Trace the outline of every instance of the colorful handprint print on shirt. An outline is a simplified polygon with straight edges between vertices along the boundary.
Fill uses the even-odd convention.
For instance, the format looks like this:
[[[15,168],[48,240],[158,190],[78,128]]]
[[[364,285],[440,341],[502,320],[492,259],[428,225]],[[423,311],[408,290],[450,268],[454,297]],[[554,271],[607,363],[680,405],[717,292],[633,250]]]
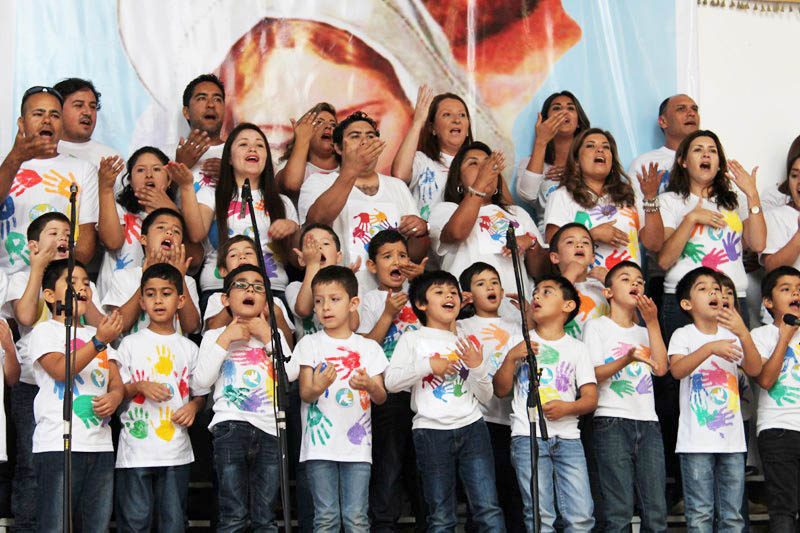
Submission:
[[[694,372],[690,377],[690,407],[699,426],[707,429],[716,434],[721,438],[725,438],[725,428],[733,425],[735,415],[740,409],[738,382],[737,377],[723,368],[715,361],[711,361],[711,365]]]
[[[351,235],[353,245],[363,246],[364,253],[367,250],[369,243],[374,235],[383,230],[395,228],[396,222],[390,221],[387,213],[376,208],[373,208],[369,211],[363,211],[357,214],[352,217],[354,224]]]
[[[469,370],[453,350],[444,354],[438,353],[433,353],[432,358],[446,359],[456,365],[456,373],[451,375],[446,375],[442,377],[437,376],[432,373],[425,376],[422,380],[421,386],[423,390],[429,390],[435,399],[448,403],[449,399],[463,396],[467,391],[465,385],[466,380],[469,375]]]
[[[626,366],[611,377],[609,383],[610,390],[620,397],[631,396],[635,394],[652,394],[652,377],[648,366],[635,360]],[[643,357],[649,357],[650,348],[641,344],[635,345],[621,341],[620,340],[603,361],[607,364],[626,356],[631,350],[635,350],[641,353]]]

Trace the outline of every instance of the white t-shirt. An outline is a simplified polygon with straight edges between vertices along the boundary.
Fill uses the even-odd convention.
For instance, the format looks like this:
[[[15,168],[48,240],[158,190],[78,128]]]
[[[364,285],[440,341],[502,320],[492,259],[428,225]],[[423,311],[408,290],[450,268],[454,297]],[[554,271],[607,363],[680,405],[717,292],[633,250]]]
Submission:
[[[58,145],[58,152],[62,154],[69,155],[88,162],[99,169],[101,159],[108,157],[119,156],[119,153],[114,149],[92,139],[86,142],[78,143],[67,141],[62,139]]]
[[[760,196],[762,207],[765,211],[771,209],[779,207],[788,204],[791,200],[790,196],[780,192],[777,187],[773,185],[766,188]]]
[[[479,402],[488,402],[493,393],[492,381],[488,378],[487,364],[471,369],[466,367],[457,356],[455,349],[458,337],[449,331],[422,327],[417,330],[407,332],[401,336],[385,374],[386,389],[390,392],[411,391],[411,407],[416,413],[413,419],[412,428],[447,430],[464,427],[482,418]],[[440,378],[432,373],[429,361],[430,357],[442,357],[456,363],[460,369],[457,373]]]
[[[36,324],[31,336],[29,355],[33,365],[38,391],[34,401],[34,415],[36,424],[33,437],[33,453],[63,451],[63,399],[66,383],[57,381],[46,372],[39,362],[40,357],[53,352],[65,354],[65,325],[52,319]],[[92,399],[107,393],[109,377],[109,360],[117,360],[113,349],[109,348],[96,356],[81,372],[74,376],[73,388],[72,448],[76,452],[114,452],[109,423],[110,417],[100,419],[93,410]],[[71,348],[76,351],[90,342],[97,330],[91,326],[77,327],[77,337]]]
[[[571,336],[579,340],[583,339],[584,326],[590,319],[597,318],[607,315],[610,311],[610,307],[603,293],[604,285],[598,280],[594,278],[588,278],[583,281],[575,283],[574,285],[579,294],[581,304],[578,313],[574,319],[565,325],[565,331]]]
[[[51,320],[52,314],[44,301],[40,288],[35,324],[29,327],[17,324],[20,337],[16,344],[17,356],[21,370],[19,381],[35,386],[36,382],[33,367],[34,361],[28,357],[28,348],[31,339],[30,335],[36,324]],[[13,302],[20,299],[24,293],[30,274],[28,267],[24,270],[13,274],[9,279],[7,285],[8,289],[2,313],[5,318],[14,318]],[[90,287],[92,291],[92,302],[97,309],[101,309],[101,300],[97,289],[94,283],[90,281]],[[0,283],[6,278],[4,274],[0,279]]]
[[[635,206],[622,207],[614,205],[608,196],[601,197],[594,208],[586,209],[575,202],[568,190],[561,186],[548,199],[545,217],[545,225],[554,225],[559,227],[572,222],[578,222],[590,229],[609,222],[614,222],[614,227],[626,233],[629,239],[628,245],[624,247],[614,247],[606,243],[596,242],[595,253],[595,264],[610,269],[621,261],[628,260],[641,264],[641,253],[639,241],[639,233],[644,226],[645,214],[643,210],[641,196],[635,191]]]
[[[738,453],[746,451],[737,374],[737,363],[730,362],[716,355],[711,355],[688,376],[681,380],[679,396],[680,408],[679,426],[676,449],[676,453]],[[734,340],[739,344],[737,336],[720,326],[716,334],[703,334],[692,324],[675,330],[671,338],[668,351],[669,356],[690,354],[709,342],[720,340]]]
[[[211,294],[207,301],[206,308],[203,318],[203,323],[220,313],[225,308],[221,300],[222,292],[216,292]],[[290,330],[294,331],[295,327],[292,321],[289,320],[285,306],[280,298],[274,298],[273,300],[275,307],[279,308],[283,314],[284,317]]]
[[[441,202],[447,180],[450,165],[454,157],[443,152],[439,153],[441,160],[434,161],[421,151],[417,151],[413,159],[411,179],[409,187],[417,204],[420,215],[423,219],[428,220],[433,207]]]
[[[386,357],[390,362],[398,341],[403,333],[418,329],[422,326],[412,308],[410,299],[394,318],[381,344]],[[375,289],[363,295],[359,311],[360,322],[358,333],[367,334],[375,327],[384,310],[388,292],[379,289]]]
[[[284,291],[288,280],[283,264],[288,259],[278,255],[276,245],[269,236],[270,218],[266,205],[262,198],[260,189],[253,189],[252,194],[261,245],[264,255],[265,267],[274,291]],[[223,288],[223,280],[218,271],[217,264],[217,251],[220,246],[216,221],[214,219],[204,244],[205,259],[200,278],[201,291]],[[228,207],[228,237],[243,235],[254,238],[250,214],[246,204],[243,206],[238,190]],[[215,187],[202,187],[197,193],[197,200],[200,205],[204,205],[215,211]],[[285,209],[285,219],[298,222],[296,210],[290,200],[285,195],[279,195]]]
[[[478,217],[472,230],[464,241],[453,243],[444,243],[441,239],[442,232],[460,204],[448,202],[441,202],[432,210],[429,223],[433,250],[440,256],[443,270],[450,272],[457,277],[467,268],[477,261],[483,261],[495,267],[499,274],[502,286],[509,292],[516,292],[516,285],[513,264],[510,258],[502,256],[502,250],[506,243],[506,235],[509,225],[515,225],[515,231],[518,238],[527,234],[534,237],[540,244],[545,243],[532,219],[525,211],[517,206],[512,206],[506,211],[493,204],[485,205],[480,208]],[[525,272],[526,289],[532,290],[534,285],[531,277]]]
[[[688,272],[700,266],[706,266],[724,273],[731,278],[737,289],[737,297],[745,297],[748,281],[742,259],[743,244],[742,240],[743,222],[748,218],[747,202],[739,197],[738,209],[734,211],[719,208],[710,200],[703,200],[703,208],[721,213],[725,219],[726,226],[718,230],[710,226],[696,225],[677,262],[666,272],[664,288],[665,294],[674,294],[679,280]],[[685,201],[678,193],[668,192],[659,196],[660,207],[664,228],[677,229],[688,213],[692,211],[700,199],[692,193]]]
[[[775,254],[786,245],[800,228],[800,212],[790,205],[782,205],[765,211],[765,218],[767,229],[767,240],[765,248],[761,255],[768,254]],[[791,265],[796,268],[800,268],[800,254]]]
[[[171,400],[156,402],[139,395],[124,403],[120,415],[121,427],[115,468],[161,467],[181,465],[193,462],[194,458],[187,428],[173,423],[170,416],[190,402],[190,380],[197,362],[198,348],[193,342],[179,334],[163,335],[146,328],[123,339],[117,351],[121,377],[125,384],[146,381],[159,383],[167,386],[172,394]],[[208,389],[199,390],[191,389],[191,396],[201,396],[209,393]]]
[[[364,369],[370,378],[383,373],[388,363],[380,347],[376,342],[353,333],[348,339],[331,338],[324,330],[304,337],[297,344],[294,354],[299,365],[314,368],[323,363],[334,366],[337,372],[336,379],[317,400],[309,404],[303,401],[301,405],[301,415],[303,434],[299,461],[324,460],[340,462],[372,462],[371,402],[369,392],[351,389],[348,382],[357,369]]]
[[[140,291],[143,270],[141,266],[115,271],[109,289],[102,299],[102,305],[105,312],[109,313],[114,308],[118,308],[125,304],[136,292]],[[194,305],[199,314],[199,298],[194,279],[185,275],[184,284],[188,295],[185,305]],[[141,311],[138,320],[128,332],[123,332],[123,336],[145,329],[149,324],[149,317],[146,312]],[[177,313],[175,319],[176,328],[180,329]]]
[[[303,181],[304,181],[310,176],[318,173],[322,174],[326,174],[339,171],[339,166],[333,169],[324,169],[313,164],[308,160],[305,165]],[[275,169],[276,174],[281,170],[283,170],[288,162],[288,161],[279,161]]]
[[[101,297],[109,290],[112,280],[114,271],[128,268],[141,267],[144,260],[144,251],[140,240],[142,223],[147,214],[143,211],[133,215],[116,203],[116,208],[120,223],[124,229],[124,238],[121,248],[115,251],[104,250],[101,267],[98,277],[98,285]]]
[[[274,412],[275,376],[270,346],[266,346],[254,337],[247,342],[238,341],[231,343],[227,352],[216,341],[226,328],[218,328],[205,333],[200,348],[198,363],[191,381],[191,386],[201,389],[210,388],[213,384],[214,396],[214,416],[208,429],[221,422],[228,421],[239,421],[246,422],[266,433],[277,437],[276,421]],[[299,366],[295,357],[291,357],[285,368],[288,380],[293,381],[297,379],[299,372]],[[291,355],[290,349],[282,338],[282,348],[285,355]]]
[[[541,372],[539,393],[543,405],[553,400],[561,400],[567,402],[575,402],[581,386],[596,382],[594,371],[586,344],[566,334],[556,341],[545,341],[532,329],[529,333],[531,341],[539,343],[539,351],[537,355],[537,364]],[[530,436],[530,431],[527,407],[530,379],[529,364],[525,361],[516,365],[512,405],[511,424],[512,436]],[[568,416],[555,421],[547,421],[548,436],[566,439],[577,439],[581,437],[578,428],[578,416]],[[513,347],[523,341],[523,336],[513,337],[509,344]],[[537,429],[537,436],[541,436],[536,415],[534,419]]]
[[[92,164],[72,156],[60,154],[54,158],[46,159],[34,159],[23,163],[15,177],[8,196],[0,207],[0,239],[4,243],[0,250],[0,269],[10,274],[23,270],[30,264],[26,233],[30,223],[41,215],[50,212],[60,212],[69,218],[70,214],[69,198],[71,185],[74,181],[78,185],[77,204],[77,225],[94,224],[98,221],[97,170]],[[76,227],[76,241],[79,235]]]
[[[314,312],[309,316],[304,318],[300,317],[295,311],[297,300],[302,283],[298,281],[294,281],[287,285],[284,295],[291,309],[294,320],[294,328],[298,342],[303,336],[312,334],[322,330],[324,328],[317,318]]]
[[[660,181],[658,192],[660,194],[665,192],[669,181],[670,173],[674,164],[676,151],[664,146],[658,148],[641,154],[635,158],[629,166],[627,174],[630,179],[631,183],[640,196],[642,195],[641,187],[637,178],[637,175],[642,173],[642,166],[649,168],[649,163],[657,163],[659,171],[664,170],[665,172]]]
[[[6,436],[7,432],[6,427],[6,420],[5,409],[0,409],[0,434],[3,438],[0,438],[0,462],[4,462],[8,460],[6,446]],[[0,346],[0,402],[4,402],[4,383],[5,379],[4,374],[4,362],[6,355],[4,350]]]
[[[517,167],[517,174],[516,190],[519,197],[531,204],[536,216],[537,226],[543,235],[545,231],[545,213],[548,200],[552,193],[556,191],[560,185],[560,181],[553,180],[545,177],[552,165],[545,163],[543,165],[543,173],[530,172],[527,168],[531,157],[522,159]]]
[[[776,428],[800,431],[800,354],[800,333],[795,333],[787,347],[780,373],[774,385],[768,390],[759,387],[759,393],[757,415],[757,432]],[[779,331],[777,327],[771,324],[754,329],[751,333],[754,342],[764,362],[768,361],[778,343],[779,337]]]
[[[598,406],[594,416],[615,417],[643,421],[657,421],[654,399],[652,373],[651,367],[643,363],[634,361],[603,382],[598,385]],[[594,366],[598,367],[624,357],[633,348],[649,353],[649,338],[646,328],[636,325],[624,329],[608,317],[600,317],[587,322],[584,329],[583,341],[587,346]]]
[[[488,376],[491,380],[504,360],[507,353],[514,345],[509,342],[512,337],[521,336],[521,329],[518,323],[499,317],[480,317],[476,315],[457,322],[457,330],[459,337],[467,337],[474,343],[479,343],[482,347],[484,362],[487,368]],[[511,398],[499,398],[493,395],[489,401],[480,404],[484,419],[488,422],[509,426],[511,413]]]

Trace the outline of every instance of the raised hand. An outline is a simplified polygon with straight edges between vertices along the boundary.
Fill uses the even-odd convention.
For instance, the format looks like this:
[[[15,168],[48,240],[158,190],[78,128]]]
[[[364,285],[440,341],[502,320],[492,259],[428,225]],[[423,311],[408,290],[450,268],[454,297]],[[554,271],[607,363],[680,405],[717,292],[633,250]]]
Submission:
[[[337,377],[336,366],[322,362],[314,370],[312,376],[312,380],[315,386],[320,390],[324,390],[334,383]]]
[[[188,185],[194,186],[194,177],[189,167],[194,165],[188,166],[181,162],[176,162],[170,161],[166,166],[168,177],[180,187],[190,186]]]
[[[358,256],[349,266],[350,270],[354,273],[358,272],[361,266],[362,260],[361,261],[361,256]]]
[[[181,244],[179,248],[174,247],[169,251],[166,262],[178,269],[182,276],[185,277],[187,271],[191,264],[192,260],[190,256],[187,257],[185,245]]]
[[[444,377],[448,375],[455,375],[458,371],[458,367],[454,362],[447,358],[443,357],[439,354],[435,354],[429,358],[429,362],[433,375],[440,377]]]
[[[538,113],[537,120],[535,126],[535,142],[544,143],[549,143],[556,135],[566,119],[569,118],[569,111],[563,110],[551,114],[546,120],[543,120],[542,113]]]
[[[50,137],[35,135],[27,137],[22,130],[18,130],[11,151],[23,162],[35,159],[51,157],[57,155],[57,143],[53,142]]]
[[[301,266],[306,267],[310,266],[315,267],[319,266],[322,254],[321,247],[319,243],[311,233],[307,233],[302,244],[302,250],[295,248],[293,250],[297,256]]]
[[[122,332],[122,318],[120,313],[116,310],[108,315],[103,316],[97,328],[95,336],[98,340],[104,344],[108,344],[117,339]]]
[[[345,149],[342,159],[341,174],[358,176],[362,176],[371,172],[384,149],[386,143],[378,138],[373,138]]]
[[[748,333],[748,329],[741,316],[734,308],[722,308],[719,312],[717,318],[719,324],[733,333],[738,337],[744,336]]]
[[[179,211],[174,201],[171,199],[163,188],[146,187],[134,193],[135,195],[141,207],[142,207],[147,211],[152,211],[161,208],[168,208]]]
[[[210,178],[211,182],[216,185],[221,169],[221,158],[206,158],[202,163],[201,167],[201,171],[206,177]]]
[[[395,292],[390,289],[387,293],[387,296],[385,302],[384,313],[393,318],[397,316],[400,311],[401,311],[408,301],[408,295],[401,291],[399,292]]]
[[[434,96],[432,89],[427,85],[423,84],[419,88],[415,107],[414,111],[413,122],[419,125],[424,124],[427,118],[432,100]]]
[[[249,329],[251,336],[256,338],[266,345],[270,344],[272,336],[271,328],[266,318],[266,311],[259,316],[252,318],[247,321],[247,328]]]
[[[426,221],[420,217],[415,215],[405,215],[400,218],[400,223],[397,229],[405,238],[421,237],[426,235],[428,231],[428,225]]]
[[[705,344],[712,355],[716,355],[730,362],[736,363],[742,358],[743,354],[742,350],[738,342],[730,339],[720,340]]]
[[[565,167],[563,166],[551,166],[545,173],[545,178],[552,181],[560,182],[564,175]]]
[[[728,161],[726,176],[749,198],[758,198],[758,193],[756,181],[758,166],[754,167],[749,174],[738,161],[733,159]]]
[[[478,171],[478,175],[472,186],[477,191],[486,193],[488,196],[494,195],[499,186],[499,175],[505,168],[506,163],[504,154],[498,151],[491,154],[481,163]]]
[[[476,344],[468,339],[461,338],[457,340],[456,349],[456,353],[467,368],[478,368],[483,362],[482,347],[480,344]]]
[[[101,158],[98,170],[98,186],[100,190],[113,191],[116,182],[116,178],[125,167],[125,162],[120,156],[115,156],[111,157],[105,157]]]
[[[194,167],[200,158],[210,148],[210,139],[207,133],[198,129],[191,131],[189,137],[185,139],[181,137],[175,155],[175,161],[190,168]]]
[[[307,143],[311,140],[316,132],[323,127],[323,124],[317,122],[318,113],[314,112],[309,112],[304,115],[298,120],[290,119],[296,141]]]
[[[655,198],[658,194],[659,187],[666,170],[659,170],[659,164],[651,161],[647,169],[643,163],[641,173],[637,173],[637,176],[644,199],[650,200]]]
[[[628,243],[628,234],[614,226],[615,222],[611,221],[598,225],[589,230],[594,241],[604,243],[617,248],[627,247]]]
[[[352,389],[362,391],[367,391],[372,384],[372,379],[366,372],[365,368],[357,368],[348,381],[349,385]]]
[[[269,229],[267,233],[270,239],[275,240],[282,240],[294,234],[299,229],[299,225],[295,222],[289,219],[278,219],[280,220],[271,221]]]
[[[56,243],[52,243],[52,245],[46,248],[40,248],[38,242],[34,241],[30,245],[30,265],[31,271],[39,272],[43,272],[47,266],[55,257],[57,253],[57,247]]]
[[[413,280],[424,272],[425,267],[428,261],[428,257],[426,257],[418,264],[408,259],[405,263],[400,264],[399,268],[401,273],[409,280]]]
[[[241,341],[245,342],[249,341],[251,334],[246,322],[242,322],[238,317],[234,317],[220,336],[220,340],[223,340],[223,336],[228,342]]]
[[[645,295],[641,294],[637,294],[635,299],[637,308],[642,318],[647,325],[658,323],[658,310],[656,305],[652,299]]]

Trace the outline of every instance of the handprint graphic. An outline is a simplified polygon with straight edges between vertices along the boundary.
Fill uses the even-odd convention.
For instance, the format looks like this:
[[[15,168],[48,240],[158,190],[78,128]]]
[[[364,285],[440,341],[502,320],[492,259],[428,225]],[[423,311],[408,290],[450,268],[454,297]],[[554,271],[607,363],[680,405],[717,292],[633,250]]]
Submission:
[[[149,413],[139,406],[127,412],[127,418],[128,420],[123,423],[125,427],[134,438],[141,439],[145,439],[148,435],[148,427]]]
[[[61,174],[52,168],[48,173],[45,173],[43,180],[45,187],[45,192],[57,194],[66,198],[70,198],[70,187],[75,180],[74,174],[68,172],[68,177]]]
[[[326,445],[330,437],[329,427],[332,428],[332,423],[328,417],[319,409],[318,402],[315,401],[309,405],[307,415],[307,425],[306,430],[311,436],[312,445]]]
[[[92,401],[95,396],[91,395],[80,395],[75,398],[73,402],[73,413],[82,420],[86,428],[89,429],[93,426],[97,426],[100,425],[101,419],[95,414]]]
[[[371,420],[365,412],[347,431],[347,435],[348,439],[352,444],[359,445],[363,443],[367,445],[371,445],[371,440],[368,438],[371,434]]]
[[[155,430],[156,435],[162,440],[169,442],[173,439],[175,431],[175,426],[171,419],[172,415],[172,411],[169,406],[159,408],[159,425],[156,427],[152,420],[150,422],[151,427]]]
[[[166,376],[170,375],[173,370],[175,357],[168,345],[160,345],[156,347],[156,352],[157,360],[153,368],[154,373]]]

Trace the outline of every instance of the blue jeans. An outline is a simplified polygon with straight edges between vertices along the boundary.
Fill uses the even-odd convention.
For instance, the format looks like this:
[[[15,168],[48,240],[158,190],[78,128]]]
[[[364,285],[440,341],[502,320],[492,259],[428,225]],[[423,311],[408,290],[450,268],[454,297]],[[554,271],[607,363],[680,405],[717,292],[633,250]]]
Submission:
[[[460,478],[467,497],[473,520],[479,531],[493,532],[505,532],[505,526],[503,516],[498,504],[495,481],[494,463],[489,435],[485,422],[481,419],[465,427],[449,430],[413,429],[413,439],[416,452],[417,464],[423,483],[423,490],[428,510],[428,532],[454,531],[456,525],[456,475]]]
[[[77,530],[84,532],[107,532],[113,506],[114,452],[73,452],[71,456],[72,468],[72,508],[73,520]],[[45,533],[66,530],[63,521],[63,504],[64,464],[62,452],[44,452],[34,454],[34,461],[38,486],[37,499],[38,531]]]
[[[769,531],[779,533],[796,532],[798,523],[796,518],[800,505],[800,485],[798,481],[800,477],[800,432],[781,428],[770,428],[762,431],[758,436],[758,445],[764,471],[765,483],[769,505]]]
[[[566,532],[590,531],[594,525],[592,498],[584,452],[580,439],[564,439],[553,437],[546,441],[538,437],[538,483],[542,532],[555,532],[556,504]],[[512,436],[511,456],[523,500],[525,519],[528,532],[533,531],[533,513],[531,487],[531,450],[529,437],[525,436]]]
[[[734,531],[744,531],[744,521],[740,512],[745,482],[744,468],[745,453],[682,453],[680,458],[685,504],[685,513],[688,532],[712,532],[716,521],[717,530],[729,532]]]
[[[638,499],[641,515],[641,532],[667,531],[667,512],[665,496],[666,483],[662,439],[658,421],[640,421],[614,417],[594,417],[594,444],[599,474],[598,478],[602,495],[603,515],[605,523],[602,531],[617,532],[628,532],[633,514],[634,498]]]
[[[146,532],[151,530],[152,517],[155,513],[158,531],[166,533],[185,531],[186,508],[191,464],[176,466],[129,468],[116,469],[116,520],[117,530],[121,532]]]
[[[212,427],[214,462],[217,476],[219,515],[217,532],[242,531],[248,527],[248,519],[253,532],[278,531],[274,510],[279,490],[279,446],[277,438],[266,433],[245,422],[227,421],[216,424]]]
[[[16,462],[12,485],[12,499],[11,503],[15,521],[15,532],[31,532],[36,530],[37,525],[36,502],[37,496],[36,473],[33,459],[32,444],[35,421],[33,409],[35,397],[39,390],[38,386],[19,382],[11,390],[11,418],[14,424],[16,432]]]
[[[339,462],[319,460],[306,461],[306,470],[314,503],[314,533],[327,532],[338,533],[342,527],[347,532],[369,532],[368,505],[371,463],[361,462]]]

